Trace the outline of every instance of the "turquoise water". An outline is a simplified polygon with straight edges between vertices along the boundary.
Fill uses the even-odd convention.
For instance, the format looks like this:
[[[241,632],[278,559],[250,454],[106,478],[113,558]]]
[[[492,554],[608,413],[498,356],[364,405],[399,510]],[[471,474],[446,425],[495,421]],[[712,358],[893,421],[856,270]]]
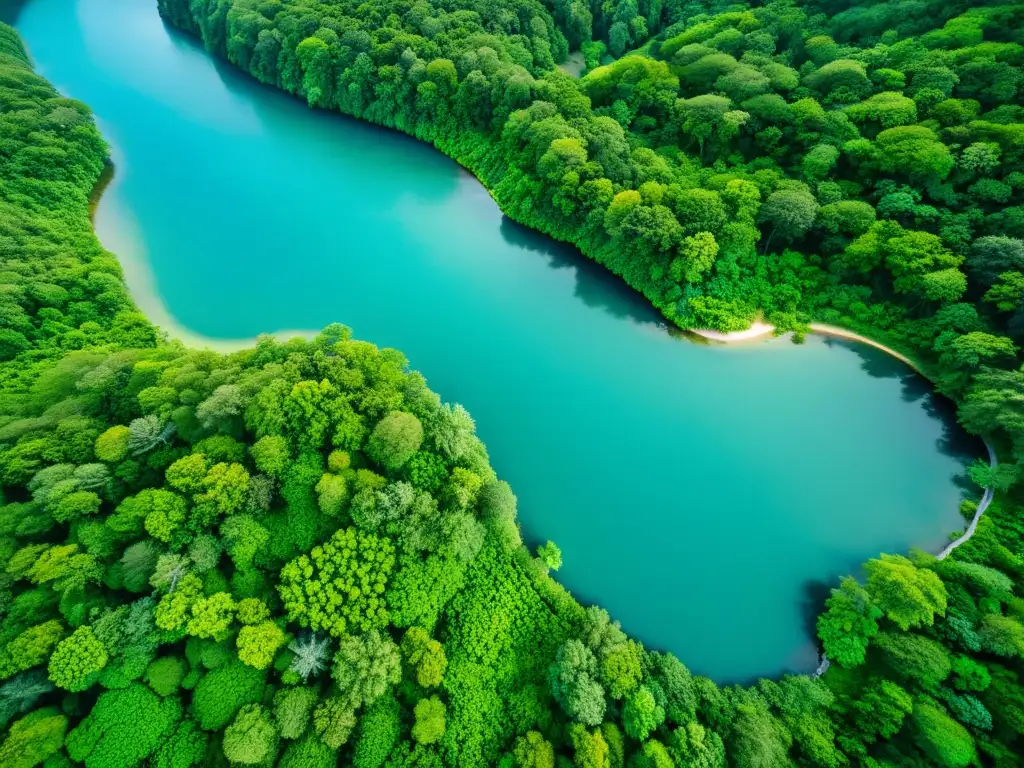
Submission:
[[[92,105],[113,148],[118,170],[97,211],[96,227],[104,243],[122,258],[134,297],[151,317],[177,335],[216,344],[274,331],[312,329],[340,320],[360,337],[402,350],[442,396],[470,408],[498,472],[514,486],[526,539],[557,541],[566,561],[558,577],[582,602],[598,602],[651,647],[671,650],[696,671],[725,682],[815,667],[809,626],[826,585],[882,550],[937,549],[957,527],[965,440],[923,382],[877,350],[811,337],[803,347],[781,340],[733,348],[699,346],[670,335],[640,297],[577,253],[507,221],[477,182],[446,158],[413,140],[335,115],[317,113],[210,58],[193,40],[164,28],[152,0],[31,0],[16,20],[42,73],[66,93]]]

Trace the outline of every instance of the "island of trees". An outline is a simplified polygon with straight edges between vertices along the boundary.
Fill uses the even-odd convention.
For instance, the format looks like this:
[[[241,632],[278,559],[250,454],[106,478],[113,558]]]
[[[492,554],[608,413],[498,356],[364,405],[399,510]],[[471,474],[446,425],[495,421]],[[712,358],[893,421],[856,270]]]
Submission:
[[[881,556],[835,587],[816,626],[832,667],[824,674],[722,687],[628,637],[600,607],[583,608],[549,576],[561,559],[553,544],[530,553],[521,543],[513,491],[496,477],[466,409],[442,401],[399,353],[354,340],[344,326],[330,326],[311,342],[266,340],[233,355],[193,350],[165,338],[132,306],[116,258],[98,245],[88,217],[90,195],[105,168],[106,148],[86,105],[64,98],[35,74],[13,29],[0,29],[0,766],[22,768],[220,765],[383,768],[773,768],[785,766],[1018,766],[1024,753],[1024,508],[1016,466],[1024,450],[1024,380],[1017,349],[1024,335],[1024,108],[1024,6],[951,2],[770,2],[753,7],[668,1],[406,0],[160,0],[163,16],[268,85],[431,142],[478,174],[510,216],[575,245],[620,275],[681,327],[740,328],[760,313],[781,328],[801,332],[812,319],[857,328],[908,352],[959,407],[962,424],[998,446],[1000,468],[973,467],[972,477],[999,492],[973,537],[943,561],[922,552]],[[589,70],[577,81],[555,66],[579,49]]]

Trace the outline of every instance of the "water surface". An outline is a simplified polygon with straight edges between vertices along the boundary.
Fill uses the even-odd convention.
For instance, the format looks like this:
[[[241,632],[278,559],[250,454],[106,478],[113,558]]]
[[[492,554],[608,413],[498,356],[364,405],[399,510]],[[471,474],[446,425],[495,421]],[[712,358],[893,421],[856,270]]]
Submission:
[[[566,561],[558,577],[583,602],[599,602],[650,647],[671,650],[696,671],[726,682],[815,667],[809,624],[825,586],[878,552],[940,547],[959,521],[957,476],[964,463],[963,438],[920,379],[876,350],[811,337],[803,347],[779,340],[735,348],[701,347],[670,335],[641,297],[577,253],[506,220],[479,184],[449,160],[414,140],[336,115],[310,112],[305,105],[211,59],[193,40],[163,26],[153,0],[30,0],[17,21],[41,72],[63,91],[92,105],[113,148],[118,170],[97,211],[96,226],[102,241],[122,258],[134,298],[149,316],[178,336],[210,343],[343,321],[362,338],[401,349],[446,400],[461,402],[472,412],[498,472],[514,486],[527,540],[556,540]]]

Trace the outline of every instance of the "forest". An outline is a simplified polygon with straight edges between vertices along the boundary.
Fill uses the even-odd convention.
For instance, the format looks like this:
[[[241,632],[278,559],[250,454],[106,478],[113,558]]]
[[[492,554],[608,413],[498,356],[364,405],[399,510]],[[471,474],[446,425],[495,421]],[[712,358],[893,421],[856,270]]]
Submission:
[[[552,578],[562,559],[552,542],[531,551],[522,544],[513,490],[495,475],[469,412],[433,393],[400,352],[354,340],[346,326],[331,325],[311,341],[261,339],[254,347],[228,355],[188,348],[164,336],[132,305],[117,260],[97,243],[89,218],[90,198],[107,166],[107,148],[86,105],[65,98],[34,72],[15,31],[0,26],[0,759],[3,768],[250,766],[393,768],[773,768],[785,766],[1019,766],[1024,741],[1024,497],[1016,466],[1024,456],[1024,378],[1018,353],[1024,330],[1024,123],[1022,117],[1024,6],[946,2],[770,2],[754,6],[646,1],[427,0],[160,0],[162,16],[270,87],[428,141],[478,175],[509,216],[567,242],[618,274],[679,327],[742,328],[759,315],[799,338],[812,319],[852,327],[905,351],[958,406],[961,423],[997,446],[1000,467],[973,466],[970,477],[999,492],[971,540],[942,561],[924,552],[881,555],[835,586],[816,623],[829,671],[720,687],[668,653],[645,649],[598,606],[583,607]],[[587,70],[576,80],[556,66],[580,50]]]

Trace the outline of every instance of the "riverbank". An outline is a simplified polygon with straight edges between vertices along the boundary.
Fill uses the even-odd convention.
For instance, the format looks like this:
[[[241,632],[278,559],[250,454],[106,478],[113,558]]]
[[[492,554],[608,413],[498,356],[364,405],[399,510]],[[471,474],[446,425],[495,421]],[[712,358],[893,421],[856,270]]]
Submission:
[[[894,349],[864,335],[833,325],[811,322],[808,326],[809,331],[818,335],[844,339],[868,345],[880,350],[906,364],[917,373],[924,375],[922,368],[914,360]],[[754,322],[749,329],[726,333],[708,329],[691,329],[687,332],[712,342],[727,344],[742,343],[762,340],[774,334],[776,330],[775,326],[761,322]]]

